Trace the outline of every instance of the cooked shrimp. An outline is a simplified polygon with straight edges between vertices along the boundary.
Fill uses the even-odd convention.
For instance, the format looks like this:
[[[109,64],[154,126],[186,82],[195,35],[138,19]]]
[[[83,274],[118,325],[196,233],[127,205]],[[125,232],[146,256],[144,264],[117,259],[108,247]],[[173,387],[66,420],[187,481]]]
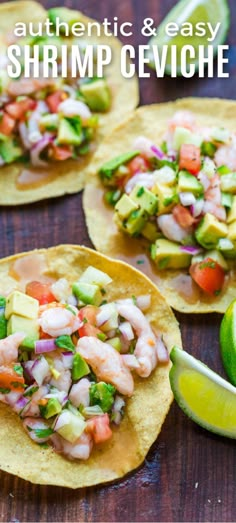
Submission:
[[[159,216],[157,220],[158,225],[161,230],[166,238],[173,241],[181,242],[188,236],[191,231],[191,228],[184,228],[179,225],[176,220],[172,214],[164,214],[160,216]]]
[[[236,136],[233,136],[231,144],[227,145],[223,145],[219,147],[215,154],[215,155],[214,159],[217,166],[218,167],[225,165],[234,172],[236,169]]]
[[[85,407],[88,407],[90,402],[89,390],[91,385],[90,381],[87,378],[83,378],[77,383],[73,385],[70,391],[69,398],[69,399],[75,407],[79,407],[81,404]]]
[[[0,340],[0,365],[5,365],[13,362],[17,360],[18,356],[18,349],[21,343],[25,337],[25,334],[20,332],[11,335],[6,338]]]
[[[128,396],[132,395],[134,387],[133,378],[130,372],[125,365],[119,353],[110,345],[99,340],[94,337],[88,337],[86,336],[79,339],[76,350],[92,368],[97,377],[101,380],[107,381],[109,383],[113,384],[120,393]]]
[[[53,308],[48,308],[42,312],[41,316],[38,321],[41,328],[42,328],[43,332],[48,334],[53,337],[57,337],[63,335],[70,335],[76,331],[81,325],[81,321],[78,316],[73,314],[70,310],[64,307],[51,307]],[[77,309],[75,309],[77,315]]]
[[[194,116],[191,112],[183,110],[181,111],[177,111],[169,122],[168,129],[173,132],[174,131],[176,127],[183,127],[190,130],[190,131],[194,131],[196,128],[196,121]]]
[[[138,337],[135,349],[134,354],[138,361],[139,365],[136,369],[137,374],[143,377],[148,377],[156,366],[158,361],[156,347],[157,340],[153,332],[147,319],[144,315],[140,309],[133,304],[131,305],[121,301],[117,304],[117,308],[119,315],[129,321],[132,326]]]
[[[35,434],[35,430],[39,429],[42,430],[46,430],[49,428],[49,424],[44,420],[39,418],[35,419],[30,417],[26,417],[23,422],[23,426],[26,431],[31,439],[37,443],[42,443],[46,442],[49,438],[49,436],[43,438],[39,437]]]
[[[21,79],[17,81],[11,82],[10,83],[7,88],[7,91],[9,95],[15,97],[25,95],[29,95],[48,86],[50,86],[54,85],[54,81],[50,78],[46,79],[42,78],[38,79],[26,78],[21,78]]]
[[[208,212],[212,214],[217,218],[222,221],[226,221],[226,212],[225,208],[221,205],[221,197],[220,182],[220,178],[217,174],[211,178],[209,187],[205,193],[204,197],[206,201],[204,203],[203,210],[204,214]]]
[[[155,183],[155,179],[154,174],[146,172],[147,173],[143,172],[142,173],[138,173],[136,174],[130,179],[129,180],[125,186],[125,192],[129,195],[135,186],[139,185],[145,187],[148,189],[152,189]]]
[[[93,441],[91,436],[89,433],[83,432],[76,442],[72,444],[64,439],[58,434],[53,434],[50,438],[53,444],[54,448],[56,452],[63,452],[68,458],[73,459],[81,459],[85,460],[89,458],[93,445]]]

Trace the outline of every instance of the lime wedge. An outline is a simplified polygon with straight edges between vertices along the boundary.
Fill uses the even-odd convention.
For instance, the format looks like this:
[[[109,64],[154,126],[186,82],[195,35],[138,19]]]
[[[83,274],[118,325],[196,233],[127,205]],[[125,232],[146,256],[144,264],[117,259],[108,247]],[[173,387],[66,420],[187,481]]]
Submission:
[[[230,305],[226,311],[222,321],[220,329],[220,339],[221,355],[224,368],[227,375],[232,383],[236,386],[236,299]]]
[[[165,74],[171,74],[171,62],[170,47],[174,44],[177,48],[177,73],[181,75],[181,70],[180,66],[181,60],[180,54],[181,50],[184,45],[192,45],[197,52],[199,44],[204,46],[213,45],[215,54],[218,45],[223,44],[226,38],[230,23],[230,13],[227,0],[181,0],[174,6],[160,25],[157,30],[157,35],[152,37],[149,41],[150,49],[147,54],[150,67],[155,68],[155,64],[153,58],[152,46],[155,45],[160,49],[164,45],[169,45],[165,70]],[[184,23],[189,23],[193,25],[193,34],[195,32],[196,24],[201,22],[205,24],[206,32],[205,36],[197,36],[194,34],[192,36],[182,35],[179,32],[177,36],[170,37],[166,33],[166,24],[175,22],[180,28]],[[211,37],[211,33],[207,23],[210,23],[214,29],[219,21],[221,24],[215,39],[209,42],[207,38]],[[196,59],[195,66],[195,70],[198,71],[198,62]]]
[[[218,375],[201,362],[181,349],[174,347],[171,352],[170,357],[173,365],[170,371],[170,383],[175,399],[180,407],[191,419],[204,428],[214,433],[232,438],[236,438],[236,388]]]

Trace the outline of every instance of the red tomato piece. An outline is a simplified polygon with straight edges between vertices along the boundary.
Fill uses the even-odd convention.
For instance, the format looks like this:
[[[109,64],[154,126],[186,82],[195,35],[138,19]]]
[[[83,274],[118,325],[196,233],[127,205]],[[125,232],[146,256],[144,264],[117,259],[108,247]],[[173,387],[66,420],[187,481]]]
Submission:
[[[26,98],[17,102],[13,102],[9,104],[5,108],[7,112],[12,118],[16,120],[20,120],[25,117],[26,113],[35,109],[37,102],[34,100],[30,98]]]
[[[14,119],[6,113],[5,112],[1,112],[3,113],[0,113],[0,133],[6,135],[6,136],[10,136],[12,133],[14,129],[16,123]]]
[[[180,149],[179,164],[179,169],[185,169],[194,175],[198,174],[201,168],[201,163],[200,148],[194,145],[190,144],[183,144]]]
[[[188,228],[192,226],[195,221],[194,217],[193,217],[188,209],[183,206],[179,204],[177,204],[174,208],[172,212],[174,217],[181,227],[186,228]]]
[[[52,157],[53,159],[61,161],[66,160],[72,157],[72,148],[69,146],[57,146],[54,144],[52,144],[50,149],[52,153]]]
[[[101,334],[102,335],[103,335],[102,331],[98,328],[88,323],[85,323],[78,329],[79,337],[90,336],[96,337]]]
[[[190,267],[190,274],[193,279],[198,285],[202,290],[212,295],[217,295],[220,293],[223,286],[225,277],[225,273],[223,269],[216,261],[209,257],[208,257],[201,262],[196,263]]]
[[[91,325],[96,325],[96,317],[99,311],[99,308],[93,305],[88,305],[79,310],[79,317],[81,320],[82,321],[87,320],[87,322]]]
[[[54,93],[48,96],[45,100],[52,114],[53,113],[57,113],[58,109],[58,107],[62,101],[66,99],[67,97],[64,91],[59,90]]]
[[[149,164],[147,160],[140,155],[134,158],[129,162],[126,165],[126,166],[129,170],[131,175],[132,176],[140,172],[145,172],[149,170]]]
[[[26,286],[26,294],[38,300],[40,305],[48,304],[49,303],[57,301],[51,290],[51,285],[49,284],[43,283],[36,281],[31,281],[33,282],[29,282]]]
[[[17,362],[9,364],[5,366],[0,366],[0,388],[3,389],[8,389],[13,390],[16,392],[22,392],[23,394],[24,389],[24,385],[25,381],[23,375],[19,375],[16,370],[16,367],[20,367],[21,366]]]
[[[86,425],[86,430],[91,434],[93,438],[95,443],[98,444],[107,441],[112,436],[112,432],[109,425],[109,417],[107,413],[106,414],[99,416],[97,416],[89,420]]]

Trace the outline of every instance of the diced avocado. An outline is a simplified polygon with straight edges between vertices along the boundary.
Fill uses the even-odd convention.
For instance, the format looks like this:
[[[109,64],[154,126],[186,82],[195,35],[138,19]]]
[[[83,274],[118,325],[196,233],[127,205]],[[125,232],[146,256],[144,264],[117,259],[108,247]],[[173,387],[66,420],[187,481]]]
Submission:
[[[158,215],[165,214],[171,211],[178,201],[178,196],[176,192],[175,188],[168,187],[160,183],[156,182],[153,188],[152,187],[152,192],[157,196],[158,200],[158,206],[157,213]]]
[[[215,175],[216,171],[216,169],[214,161],[207,157],[204,160],[202,168],[202,171],[210,178],[211,178]]]
[[[211,131],[211,136],[213,139],[214,140],[218,142],[224,143],[228,141],[230,136],[230,132],[227,129],[223,128],[214,127]]]
[[[118,156],[107,162],[99,169],[99,173],[104,181],[105,178],[106,179],[110,180],[115,172],[118,168],[124,165],[140,154],[139,151],[133,151],[131,152],[125,153]]]
[[[32,319],[38,318],[39,306],[39,301],[21,292],[16,290],[14,291],[7,297],[6,302],[5,316],[7,320],[13,314],[27,318]]]
[[[123,194],[123,195],[120,200],[119,200],[115,206],[115,210],[118,214],[120,219],[122,220],[128,218],[128,217],[131,213],[133,211],[139,208],[138,204],[133,201],[130,196],[126,195],[128,194]]]
[[[57,398],[50,398],[45,406],[39,406],[41,415],[45,418],[48,419],[58,414],[62,411],[62,407],[60,403]]]
[[[78,380],[82,378],[84,376],[89,374],[90,373],[90,369],[86,362],[79,353],[76,353],[73,358],[72,369],[72,379],[74,380]]]
[[[181,249],[181,246],[174,242],[164,239],[159,239],[151,246],[151,256],[154,262],[155,262],[159,269],[173,269],[186,268],[190,266],[192,256]]]
[[[8,85],[9,84],[11,79],[10,78],[8,75],[6,70],[5,69],[1,69],[3,70],[0,70],[0,94],[4,94],[2,93],[6,92]]]
[[[79,12],[75,10],[69,9],[65,7],[56,7],[54,8],[50,8],[48,11],[48,16],[51,22],[55,25],[56,23],[56,19],[59,18],[61,24],[61,22],[63,22],[67,24],[70,29],[72,27],[74,23],[79,22],[80,20]],[[65,27],[61,26],[59,31],[63,34],[65,34]]]
[[[221,166],[217,168],[217,173],[221,176],[226,174],[230,174],[232,171],[229,167],[225,165],[221,165]]]
[[[36,319],[31,319],[22,317],[15,314],[12,314],[9,319],[7,325],[7,334],[8,336],[17,332],[23,332],[27,338],[29,338],[35,341],[39,339],[39,327]],[[24,346],[24,339],[21,345]]]
[[[135,201],[138,205],[140,207],[150,215],[152,215],[156,213],[157,209],[157,204],[158,200],[156,196],[149,190],[145,187],[139,186],[135,186],[130,195],[130,198]]]
[[[201,154],[204,156],[211,158],[213,158],[215,154],[217,148],[215,144],[209,141],[203,141],[201,145]]]
[[[0,339],[4,339],[7,335],[7,321],[4,315],[4,314],[0,316]]]
[[[230,223],[228,227],[228,234],[227,236],[229,240],[234,241],[236,240],[236,221],[234,221]]]
[[[203,185],[198,181],[196,177],[189,173],[185,171],[180,171],[179,174],[178,187],[178,191],[181,192],[190,192],[194,194],[196,196],[200,196],[204,191]]]
[[[85,304],[89,304],[98,305],[101,303],[102,299],[102,294],[98,285],[95,285],[81,282],[77,282],[72,285],[72,290],[75,296]]]
[[[189,130],[183,127],[176,127],[173,138],[173,148],[178,151],[184,143],[185,144],[192,144],[198,146],[196,147],[200,147],[203,140],[202,136],[195,133],[193,133]]]
[[[231,194],[236,194],[236,173],[229,173],[231,174],[226,174],[221,176],[220,184],[221,186],[221,191],[226,192],[233,193]]]
[[[202,219],[195,232],[196,239],[200,245],[207,249],[213,249],[217,246],[219,238],[226,238],[228,231],[227,225],[219,221],[216,217],[209,213],[206,214]]]
[[[14,143],[14,140],[10,139],[7,140],[3,142],[0,142],[0,155],[6,164],[11,163],[15,161],[20,158],[23,154],[23,152],[22,148],[18,145]]]
[[[229,238],[222,238],[224,239],[220,239],[217,246],[218,249],[223,252],[224,257],[228,259],[232,259],[236,258],[236,242],[232,242]]]
[[[81,435],[84,431],[86,424],[82,416],[75,414],[68,409],[64,409],[59,415],[55,427],[55,431],[59,433],[62,437],[71,443],[75,443],[75,442]],[[57,429],[57,427],[58,426],[61,428]]]
[[[117,189],[113,190],[109,190],[105,192],[104,197],[105,202],[114,207],[116,203],[120,200],[121,196],[121,190]]]
[[[223,269],[228,270],[228,265],[223,255],[217,250],[209,250],[211,251],[207,251],[205,258],[210,258],[217,262]]]
[[[229,208],[230,209],[232,208],[233,200],[233,195],[229,193],[221,192],[221,204],[225,207]],[[236,220],[236,215],[235,218]],[[227,221],[228,223],[228,220]]]
[[[111,408],[114,402],[114,395],[116,391],[115,387],[112,385],[101,381],[101,382],[92,384],[89,390],[90,398],[90,402],[91,406],[96,405],[100,406],[103,411],[104,412],[108,412]]]
[[[111,103],[112,98],[111,97],[111,93],[107,83],[105,79],[96,79],[96,80],[89,82],[84,83],[80,86],[80,90],[84,98],[86,103],[92,111],[97,111],[101,112],[109,110]]]
[[[151,222],[147,222],[142,230],[142,236],[143,236],[150,241],[153,242],[160,236],[160,232],[158,231],[157,226],[156,224]]]
[[[232,204],[229,212],[227,218],[227,223],[229,224],[236,220],[236,196],[233,196]]]
[[[79,279],[79,282],[81,282],[89,284],[96,285],[100,288],[102,288],[112,282],[112,280],[108,274],[92,266],[88,266],[87,268],[82,274]]]
[[[53,131],[58,129],[59,123],[59,116],[56,112],[55,114],[48,114],[41,116],[39,123],[40,129],[43,130]]]
[[[80,145],[83,140],[83,136],[81,124],[76,126],[72,126],[72,119],[66,118],[61,118],[59,125],[58,134],[57,140],[59,144],[78,145]]]
[[[126,220],[121,221],[118,215],[117,214],[114,216],[114,220],[117,224],[119,228],[128,234],[132,236],[136,236],[136,235],[140,234],[148,219],[148,216],[146,212],[141,209],[137,209],[131,213],[128,219]]]
[[[118,337],[111,338],[107,340],[107,343],[111,345],[113,348],[119,352],[121,351],[121,342],[119,337],[117,336]]]

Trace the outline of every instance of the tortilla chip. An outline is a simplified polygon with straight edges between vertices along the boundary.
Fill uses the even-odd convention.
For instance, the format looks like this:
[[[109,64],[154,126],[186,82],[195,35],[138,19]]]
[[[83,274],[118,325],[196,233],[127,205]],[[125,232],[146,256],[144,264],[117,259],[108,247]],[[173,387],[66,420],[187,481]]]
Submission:
[[[29,185],[25,186],[17,184],[17,180],[22,169],[22,164],[16,163],[9,165],[0,168],[0,205],[15,205],[28,203],[52,197],[75,193],[83,189],[88,176],[87,166],[94,154],[90,154],[78,161],[69,160],[50,164],[47,170],[48,176]],[[96,139],[93,143],[95,148],[99,145],[103,138],[136,107],[139,98],[138,89],[138,83],[136,77],[127,80],[122,77],[120,63],[120,52],[122,45],[116,37],[108,37],[103,35],[99,38],[90,38],[89,43],[110,45],[112,49],[113,57],[111,64],[106,68],[106,76],[113,94],[113,101],[111,109],[106,113],[98,113],[100,122]],[[39,3],[33,1],[19,0],[5,3],[0,5],[0,51],[2,46],[2,37],[10,32],[16,22],[22,22],[26,23],[44,21],[47,13]],[[86,25],[91,19],[78,12],[79,20]]]
[[[199,124],[205,127],[209,126],[224,127],[232,131],[236,129],[235,122],[236,102],[231,100],[188,98],[168,103],[147,106],[137,109],[129,119],[114,130],[112,134],[106,138],[94,157],[89,176],[90,181],[85,190],[83,198],[83,203],[89,235],[96,249],[105,254],[126,261],[149,276],[158,287],[168,302],[170,306],[179,311],[186,313],[200,313],[217,312],[224,313],[228,306],[235,297],[236,293],[236,276],[235,263],[231,261],[232,269],[230,276],[230,284],[227,283],[219,296],[211,297],[193,285],[193,292],[186,284],[186,270],[159,270],[151,260],[148,251],[149,243],[142,238],[138,239],[132,238],[119,231],[113,220],[114,209],[103,202],[104,188],[97,174],[101,166],[107,161],[122,153],[129,151],[132,147],[134,139],[141,134],[150,139],[156,144],[160,144],[167,129],[168,122],[177,110],[188,110],[194,113]],[[93,205],[96,200],[96,207]]]
[[[37,484],[48,484],[76,488],[94,485],[120,478],[140,465],[160,431],[172,401],[172,394],[169,382],[169,365],[158,366],[148,379],[135,378],[135,391],[133,396],[127,400],[124,418],[119,426],[114,430],[112,438],[107,443],[97,446],[87,461],[70,461],[50,449],[45,449],[32,442],[24,430],[20,419],[6,405],[0,404],[0,468],[5,471]],[[107,301],[134,295],[151,294],[151,306],[147,316],[154,329],[163,334],[165,343],[169,350],[175,344],[181,347],[181,339],[178,324],[171,310],[157,289],[147,278],[131,267],[121,262],[117,262],[84,247],[69,245],[63,245],[20,254],[6,258],[0,261],[0,287],[12,289],[16,282],[12,277],[13,262],[38,252],[45,257],[46,262],[44,276],[57,278],[65,277],[71,282],[78,278],[88,265],[92,265],[109,274],[114,281],[107,287]]]

